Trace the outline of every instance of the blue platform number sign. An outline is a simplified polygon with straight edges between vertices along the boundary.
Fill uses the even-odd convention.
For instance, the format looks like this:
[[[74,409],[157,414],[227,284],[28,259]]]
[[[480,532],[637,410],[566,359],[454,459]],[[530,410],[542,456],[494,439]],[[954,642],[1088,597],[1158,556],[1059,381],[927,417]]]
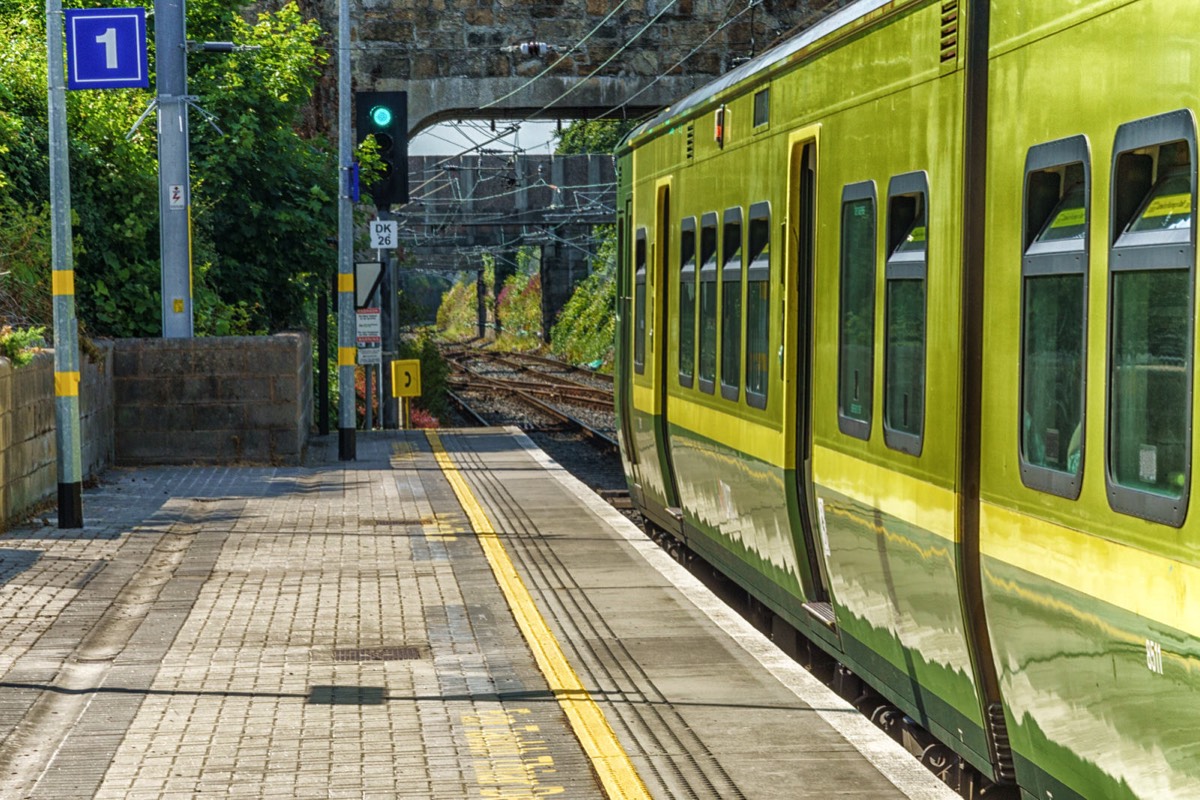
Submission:
[[[149,86],[146,34],[146,9],[139,7],[66,9],[67,69],[67,87],[72,90],[94,89],[145,88]]]

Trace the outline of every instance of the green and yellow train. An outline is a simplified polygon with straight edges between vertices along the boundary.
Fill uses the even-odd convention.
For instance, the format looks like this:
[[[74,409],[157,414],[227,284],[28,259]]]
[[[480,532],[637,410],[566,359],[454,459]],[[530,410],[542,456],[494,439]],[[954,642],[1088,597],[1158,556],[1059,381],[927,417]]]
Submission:
[[[1200,108],[1200,16],[1190,0],[859,0],[660,114],[632,134],[618,152],[620,265],[617,401],[623,462],[635,501],[649,523],[703,557],[871,688],[885,714],[913,721],[910,737],[939,763],[964,793],[1031,798],[1200,798],[1200,579],[1200,504],[1190,505],[1195,413],[1197,112]]]

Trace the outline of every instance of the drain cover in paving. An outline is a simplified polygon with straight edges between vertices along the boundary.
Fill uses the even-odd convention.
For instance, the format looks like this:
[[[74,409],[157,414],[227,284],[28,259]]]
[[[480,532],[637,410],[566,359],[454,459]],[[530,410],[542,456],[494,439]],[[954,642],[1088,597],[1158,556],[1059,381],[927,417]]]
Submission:
[[[409,646],[391,647],[359,648],[334,649],[333,654],[334,660],[340,662],[415,660],[421,659],[420,648]]]

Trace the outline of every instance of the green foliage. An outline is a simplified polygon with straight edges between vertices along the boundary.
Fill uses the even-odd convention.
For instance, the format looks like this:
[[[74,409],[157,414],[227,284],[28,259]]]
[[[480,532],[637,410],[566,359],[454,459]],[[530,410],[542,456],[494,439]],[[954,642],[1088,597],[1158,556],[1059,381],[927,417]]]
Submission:
[[[551,332],[551,350],[557,357],[572,363],[589,363],[600,361],[602,370],[611,370],[614,346],[616,290],[615,268],[617,251],[615,228],[610,226],[603,233],[604,239],[593,262],[593,271],[578,287],[561,312]]]
[[[50,247],[49,215],[47,207],[39,210],[21,207],[14,201],[0,195],[0,293],[0,319],[20,324],[30,324],[49,321],[52,317],[51,273],[48,266]]]
[[[303,325],[313,320],[312,298],[333,269],[334,255],[324,240],[336,231],[336,159],[326,141],[297,131],[326,52],[318,48],[319,26],[304,20],[294,2],[247,22],[242,0],[191,0],[188,9],[188,35],[195,40],[228,40],[262,49],[229,54],[197,53],[190,60],[190,90],[225,132],[220,136],[193,113],[191,128],[194,309],[198,334],[260,333]],[[125,136],[154,95],[150,89],[67,93],[76,282],[79,317],[93,333],[120,336],[157,336],[161,332],[157,160],[154,117],[150,117],[130,140]],[[45,233],[45,208],[49,198],[44,8],[32,0],[0,0],[0,219],[0,270],[29,291],[31,270],[49,271],[49,237]]]
[[[447,396],[449,368],[436,343],[427,332],[421,334],[419,338],[402,340],[398,344],[399,359],[419,359],[421,363],[421,385],[422,395],[418,398],[414,398],[414,405],[424,409],[439,419],[446,419],[451,412]]]
[[[0,327],[0,356],[6,357],[17,367],[23,366],[32,361],[35,349],[45,346],[44,335],[46,329],[42,327],[20,328],[13,328],[9,326]]]
[[[194,194],[198,223],[207,244],[202,270],[214,301],[209,331],[267,332],[304,325],[311,313],[311,300],[334,265],[334,253],[323,240],[336,232],[336,160],[323,140],[299,137],[296,128],[327,54],[316,48],[320,27],[304,20],[294,2],[273,13],[261,13],[252,25],[236,13],[213,14],[206,38],[226,38],[261,50],[191,58],[192,85],[201,95],[205,108],[216,115],[224,137],[205,127],[193,127]],[[234,9],[229,0],[205,0],[230,13]],[[194,35],[193,4],[189,6],[189,35]]]
[[[472,276],[468,275],[461,278],[443,295],[441,304],[437,311],[436,324],[441,336],[449,340],[462,340],[474,337],[477,332],[477,280]]]
[[[539,274],[521,270],[507,279],[496,302],[501,332],[499,341],[502,346],[518,349],[536,348],[541,345],[542,294]]]
[[[639,124],[639,121],[630,119],[599,119],[595,120],[574,120],[558,137],[557,154],[589,154],[612,153],[625,135]]]

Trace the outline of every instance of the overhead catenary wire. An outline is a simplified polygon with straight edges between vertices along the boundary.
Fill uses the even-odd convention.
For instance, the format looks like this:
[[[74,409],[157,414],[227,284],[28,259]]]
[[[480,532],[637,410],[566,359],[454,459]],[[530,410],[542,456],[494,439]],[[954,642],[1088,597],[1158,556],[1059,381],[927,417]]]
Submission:
[[[568,57],[590,39],[619,11],[631,0],[622,0],[619,4],[615,7],[581,39],[565,51],[563,51],[561,56],[539,73],[512,91],[481,106],[480,110],[488,109],[517,94],[551,72]]]
[[[666,13],[678,0],[671,0],[626,42],[597,67],[554,99],[519,122],[457,154],[442,159],[435,164],[436,168],[483,148],[519,130],[520,123],[529,121],[551,109],[610,64],[616,57],[626,50]],[[731,0],[726,7],[726,18],[698,44],[666,70],[661,70],[655,78],[621,103],[609,109],[598,116],[608,117],[624,109],[634,100],[668,74],[684,64],[714,38],[759,4],[760,0],[749,0],[745,6],[735,14],[728,16],[737,0]],[[513,96],[549,73],[565,58],[579,47],[626,2],[622,2],[608,17],[568,50],[553,64],[516,89],[482,107],[489,108]],[[469,195],[457,192],[459,206],[468,200],[478,202],[508,196],[542,185],[549,185],[540,177],[534,184],[491,195],[476,195],[477,191],[487,178],[475,182]],[[539,234],[557,240],[592,256],[593,252],[558,236],[546,228]],[[612,181],[602,184],[587,184],[583,188],[598,190],[613,186]],[[445,224],[449,224],[455,213],[451,210],[441,217]],[[436,175],[426,180],[415,189],[420,190],[436,180]],[[486,220],[504,220],[503,216],[489,216]],[[429,205],[440,204],[442,200],[433,200]],[[607,207],[611,213],[615,213],[615,208]],[[453,199],[445,203],[456,203]],[[422,196],[419,200],[424,201],[426,196]]]
[[[625,50],[678,1],[672,0],[628,41],[614,52],[605,62],[549,103],[503,131],[482,142],[465,149],[457,154],[445,157],[434,166],[438,166],[467,155],[510,134],[521,123],[530,121],[540,114],[549,110],[608,64],[618,55]],[[734,0],[726,6],[726,19],[697,45],[668,69],[660,71],[655,78],[623,102],[604,111],[598,117],[607,118],[622,110],[635,98],[647,90],[672,71],[681,66],[716,36],[733,24],[758,4],[758,0],[749,0],[744,8],[731,17],[727,16],[736,1]],[[521,87],[523,89],[547,73],[544,71]],[[482,107],[487,108],[500,101],[496,100]],[[506,95],[504,99],[509,98],[519,89]]]

